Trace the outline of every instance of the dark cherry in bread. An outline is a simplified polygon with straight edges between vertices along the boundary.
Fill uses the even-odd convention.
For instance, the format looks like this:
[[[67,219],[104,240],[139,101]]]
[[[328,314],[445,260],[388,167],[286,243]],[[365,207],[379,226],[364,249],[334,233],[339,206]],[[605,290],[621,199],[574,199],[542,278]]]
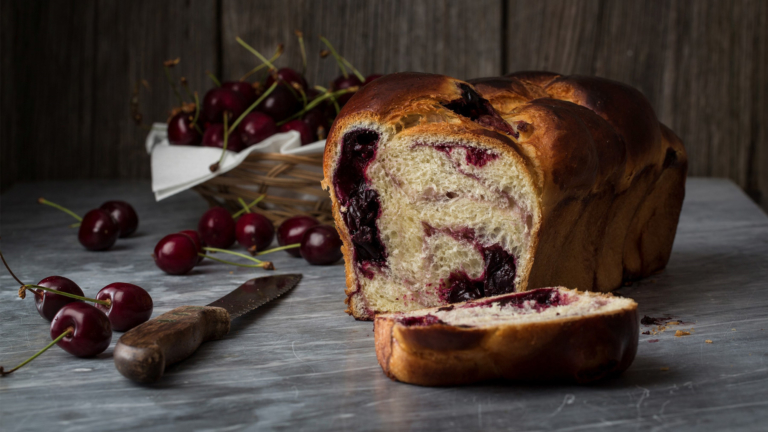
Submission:
[[[596,77],[564,76],[548,72],[523,72],[504,77],[484,78],[466,82],[440,75],[405,73],[384,76],[361,88],[343,108],[329,133],[324,159],[324,186],[329,190],[346,263],[348,312],[360,319],[372,319],[376,313],[413,310],[548,286],[562,286],[605,292],[664,269],[669,258],[684,194],[688,158],[679,137],[658,121],[649,103],[638,90],[620,83]]]

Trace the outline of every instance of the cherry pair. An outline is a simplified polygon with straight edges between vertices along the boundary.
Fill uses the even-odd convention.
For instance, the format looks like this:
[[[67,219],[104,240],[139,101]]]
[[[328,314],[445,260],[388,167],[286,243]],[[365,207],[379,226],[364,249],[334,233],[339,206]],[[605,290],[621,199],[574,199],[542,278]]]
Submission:
[[[302,257],[312,265],[327,265],[335,263],[342,258],[341,246],[342,242],[335,228],[329,225],[322,225],[316,218],[300,215],[286,219],[280,226],[277,231],[278,244],[282,246],[297,243],[301,244],[298,249],[289,249],[285,251],[296,257]]]
[[[83,218],[68,209],[40,197],[37,202],[59,209],[80,221],[73,226],[79,226],[78,239],[86,249],[96,251],[106,250],[113,246],[118,237],[126,237],[136,231],[139,222],[137,213],[131,205],[123,201],[110,201],[106,202],[96,209],[90,210]]]

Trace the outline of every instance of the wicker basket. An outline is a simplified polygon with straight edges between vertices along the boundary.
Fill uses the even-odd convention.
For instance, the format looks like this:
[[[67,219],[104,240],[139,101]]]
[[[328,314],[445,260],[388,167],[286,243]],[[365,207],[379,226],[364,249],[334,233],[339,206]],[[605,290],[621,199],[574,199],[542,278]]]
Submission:
[[[320,183],[323,177],[322,170],[322,154],[308,156],[273,153],[263,153],[253,152],[240,165],[229,171],[193,188],[206,199],[211,206],[222,206],[234,213],[242,208],[237,198],[250,202],[266,193],[265,197],[254,210],[265,215],[277,225],[287,218],[297,215],[309,215],[317,218],[320,222],[333,224],[329,194],[321,188]]]

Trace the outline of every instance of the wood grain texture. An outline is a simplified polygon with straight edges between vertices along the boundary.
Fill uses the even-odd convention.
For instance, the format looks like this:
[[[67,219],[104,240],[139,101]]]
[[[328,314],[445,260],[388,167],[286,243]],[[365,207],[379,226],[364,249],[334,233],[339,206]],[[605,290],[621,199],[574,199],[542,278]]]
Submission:
[[[148,432],[187,431],[318,430],[341,431],[421,430],[672,431],[763,431],[768,420],[768,369],[766,365],[768,321],[768,217],[728,180],[691,178],[670,263],[665,272],[618,290],[638,303],[638,317],[672,315],[686,323],[657,334],[641,335],[636,359],[621,377],[591,386],[559,385],[535,386],[497,383],[435,389],[391,382],[376,361],[372,323],[356,321],[344,313],[344,265],[312,266],[283,252],[274,253],[275,274],[304,273],[303,281],[288,294],[232,322],[232,328],[225,338],[203,344],[192,357],[167,369],[161,381],[151,386],[136,385],[115,371],[112,357],[119,334],[115,334],[111,347],[95,358],[79,359],[55,347],[12,375],[0,379],[0,431],[137,431]],[[143,286],[153,298],[155,317],[183,304],[202,305],[221,297],[248,279],[273,273],[204,262],[186,276],[166,275],[155,266],[149,253],[161,235],[194,226],[207,205],[191,190],[156,203],[147,182],[103,181],[58,181],[16,185],[1,198],[0,215],[3,253],[20,279],[35,281],[52,273],[69,277],[91,295],[110,282],[121,281]],[[40,211],[32,196],[59,196],[79,212],[119,195],[133,204],[142,219],[137,234],[120,240],[109,252],[95,253],[85,250],[66,226],[69,216]],[[40,318],[31,299],[19,300],[10,274],[1,271],[0,288],[0,364],[11,368],[49,342],[49,323]],[[677,329],[693,332],[687,337],[674,337]],[[641,332],[656,330],[656,326],[640,326]]]
[[[255,58],[241,47],[235,40],[238,35],[265,55],[272,53],[278,43],[284,43],[286,52],[277,65],[301,68],[300,52],[294,30],[301,30],[306,37],[308,61],[307,77],[310,83],[326,86],[340,73],[332,57],[320,59],[318,53],[323,46],[319,39],[321,35],[329,39],[340,53],[364,74],[415,71],[440,73],[467,79],[480,76],[498,74],[501,69],[501,50],[502,2],[495,0],[484,0],[471,2],[434,0],[414,2],[406,0],[379,2],[363,2],[351,0],[319,0],[256,1],[222,0],[222,41],[223,75],[228,78],[236,78],[258,64]]]
[[[689,174],[731,178],[767,209],[768,201],[761,199],[768,187],[768,70],[768,3],[754,0],[695,2],[669,0],[650,2],[581,1],[565,3],[553,0],[534,2],[510,0],[508,11],[507,54],[506,70],[545,69],[564,73],[593,74],[628,83],[638,88],[647,96],[661,120],[681,136],[689,152]]]

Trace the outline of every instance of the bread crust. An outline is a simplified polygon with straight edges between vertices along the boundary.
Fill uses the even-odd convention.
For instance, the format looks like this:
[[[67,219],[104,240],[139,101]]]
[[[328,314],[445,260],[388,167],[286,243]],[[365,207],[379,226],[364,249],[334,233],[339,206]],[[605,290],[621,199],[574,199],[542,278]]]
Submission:
[[[424,386],[444,386],[468,384],[495,379],[530,382],[566,382],[587,383],[620,374],[630,366],[636,354],[639,335],[636,303],[632,302],[630,306],[613,312],[584,317],[578,316],[531,323],[504,324],[465,328],[442,324],[419,326],[408,326],[398,322],[396,314],[380,314],[375,317],[374,326],[377,359],[385,374],[393,380]]]
[[[557,285],[588,290],[606,292],[618,288],[625,281],[644,277],[662,270],[668,261],[684,196],[687,167],[687,155],[680,139],[658,121],[650,105],[640,92],[629,86],[605,79],[534,71],[465,82],[441,75],[402,73],[385,76],[363,87],[343,108],[329,133],[324,158],[324,186],[330,193],[336,225],[344,244],[343,250],[346,264],[348,312],[359,319],[372,319],[375,311],[369,309],[357,286],[352,243],[333,186],[333,177],[343,137],[349,130],[364,127],[376,130],[385,140],[401,133],[479,142],[518,161],[537,194],[538,214],[532,231],[530,259],[526,268],[521,268],[517,291]],[[456,114],[443,105],[462,97],[460,85],[469,85],[488,101],[511,129],[511,133],[489,127]],[[431,118],[429,122],[413,122],[414,118]]]

